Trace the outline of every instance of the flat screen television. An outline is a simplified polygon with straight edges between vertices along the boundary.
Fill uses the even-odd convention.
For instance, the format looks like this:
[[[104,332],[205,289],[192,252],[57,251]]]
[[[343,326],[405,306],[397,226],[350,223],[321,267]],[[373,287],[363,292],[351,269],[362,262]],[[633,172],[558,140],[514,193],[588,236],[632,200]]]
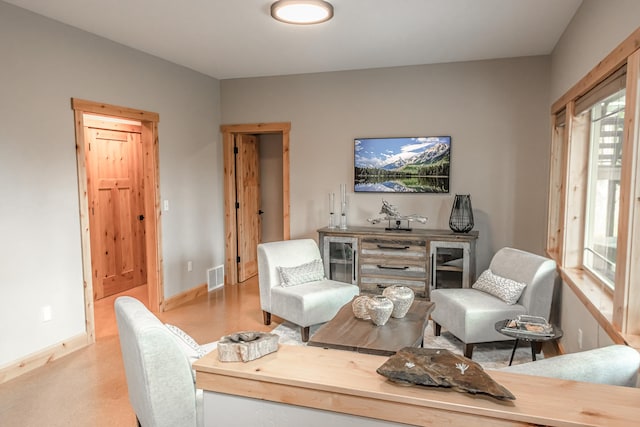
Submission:
[[[427,136],[425,137],[365,138],[358,138],[354,140],[354,192],[430,193],[449,193],[451,136]]]

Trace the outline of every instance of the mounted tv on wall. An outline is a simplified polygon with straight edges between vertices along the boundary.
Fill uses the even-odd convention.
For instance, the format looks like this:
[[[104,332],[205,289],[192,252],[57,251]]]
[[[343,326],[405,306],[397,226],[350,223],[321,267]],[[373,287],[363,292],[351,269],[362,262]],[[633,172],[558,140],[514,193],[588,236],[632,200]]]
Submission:
[[[451,136],[428,136],[426,137],[366,138],[359,138],[354,140],[354,152],[355,166],[354,170],[355,192],[433,193],[449,193]]]

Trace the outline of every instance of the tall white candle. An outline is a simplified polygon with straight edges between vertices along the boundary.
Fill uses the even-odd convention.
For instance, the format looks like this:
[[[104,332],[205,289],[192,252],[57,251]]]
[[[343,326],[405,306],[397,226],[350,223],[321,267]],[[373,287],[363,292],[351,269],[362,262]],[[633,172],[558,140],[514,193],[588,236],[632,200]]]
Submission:
[[[335,211],[335,204],[334,200],[335,196],[335,193],[331,192],[329,195],[330,213],[333,214]]]
[[[345,184],[341,184],[341,212],[343,215],[346,214],[346,186]]]

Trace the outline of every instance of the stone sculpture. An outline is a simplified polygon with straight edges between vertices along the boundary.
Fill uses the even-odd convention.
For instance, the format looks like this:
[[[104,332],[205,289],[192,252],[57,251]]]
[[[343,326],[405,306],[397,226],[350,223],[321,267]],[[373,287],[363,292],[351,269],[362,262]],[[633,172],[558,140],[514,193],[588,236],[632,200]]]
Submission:
[[[455,354],[445,349],[434,349],[410,347],[405,347],[392,356],[381,366],[377,369],[378,373],[397,383],[449,388],[462,392],[473,394],[484,394],[502,400],[515,400],[515,396],[507,389],[493,380],[483,369],[479,364],[463,356]]]
[[[219,360],[225,362],[235,362],[240,361],[247,362],[261,357],[267,354],[277,351],[279,336],[275,334],[261,332],[248,331],[244,332],[240,332],[225,336],[220,339],[217,345]]]

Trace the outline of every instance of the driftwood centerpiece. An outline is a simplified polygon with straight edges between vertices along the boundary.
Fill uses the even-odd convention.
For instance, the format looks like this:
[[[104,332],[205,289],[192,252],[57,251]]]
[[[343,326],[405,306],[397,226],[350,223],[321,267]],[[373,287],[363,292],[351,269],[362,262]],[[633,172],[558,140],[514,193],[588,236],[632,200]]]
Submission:
[[[377,369],[378,373],[397,383],[437,387],[451,388],[457,391],[473,394],[485,394],[501,400],[515,400],[515,396],[504,387],[493,380],[483,369],[480,365],[467,358],[444,349],[434,349],[410,347],[405,347],[392,356],[381,366]]]
[[[248,331],[244,332],[240,332],[225,336],[220,339],[217,345],[219,360],[225,362],[234,362],[241,361],[246,362],[251,361],[278,350],[278,344],[279,336],[275,334],[261,332]]]

